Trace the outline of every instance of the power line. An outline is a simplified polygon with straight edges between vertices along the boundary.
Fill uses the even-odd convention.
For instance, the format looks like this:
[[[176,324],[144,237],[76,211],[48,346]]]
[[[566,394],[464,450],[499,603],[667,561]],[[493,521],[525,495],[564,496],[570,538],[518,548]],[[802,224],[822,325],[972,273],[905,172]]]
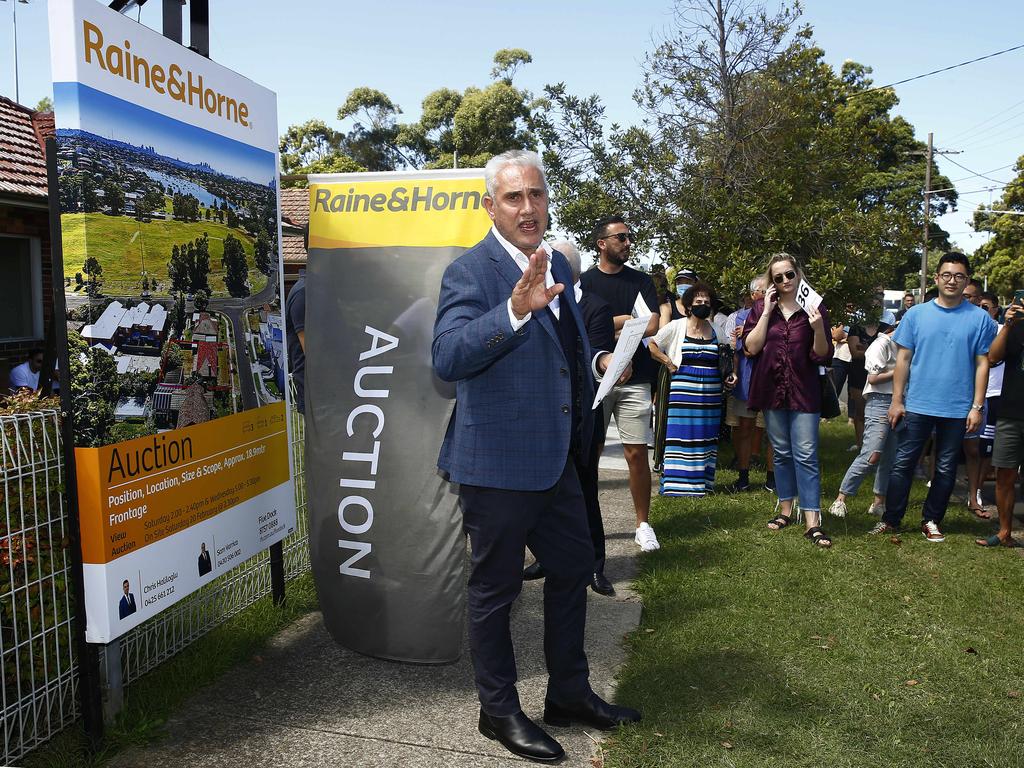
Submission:
[[[854,98],[868,93],[893,87],[951,70],[1017,50],[1024,49],[1024,43],[1016,46],[1002,50],[966,61],[938,69],[908,78],[885,85],[872,88],[852,94],[849,98]]]
[[[1002,181],[990,177],[984,174],[978,173],[954,160],[947,155],[944,156],[949,162],[974,175],[975,176],[983,178],[998,184],[1002,184]]]
[[[1015,163],[1011,163],[1006,165],[986,171],[985,174],[987,174],[1013,167],[1017,164]],[[951,183],[956,183],[960,181],[964,181],[978,176],[978,174],[972,174],[969,176],[951,180]]]
[[[949,137],[948,141],[958,142],[962,139],[993,120],[1024,104],[1024,98],[1022,100],[992,115],[988,118],[976,124],[975,125]],[[985,131],[989,130],[996,126],[989,126]],[[1000,125],[1005,121],[995,124]]]

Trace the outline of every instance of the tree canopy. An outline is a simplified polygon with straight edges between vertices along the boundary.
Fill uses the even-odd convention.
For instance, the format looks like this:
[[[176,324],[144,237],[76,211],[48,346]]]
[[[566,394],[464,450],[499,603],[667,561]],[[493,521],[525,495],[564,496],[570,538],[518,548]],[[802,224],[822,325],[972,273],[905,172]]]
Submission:
[[[999,200],[991,206],[981,206],[974,214],[973,226],[976,231],[991,233],[991,238],[974,252],[975,271],[988,277],[990,289],[1005,297],[1024,286],[1024,215],[1005,213],[1000,214],[992,211],[1016,211],[1024,214],[1024,156],[1020,156],[1015,165],[1016,176],[1007,186]]]
[[[642,84],[633,96],[646,117],[640,126],[606,126],[599,96],[578,97],[560,83],[545,88],[546,106],[537,119],[558,224],[587,245],[593,220],[611,212],[623,212],[642,237],[641,243],[675,265],[693,267],[728,295],[737,297],[772,252],[787,251],[802,259],[810,281],[836,307],[851,301],[861,305],[876,284],[903,285],[902,275],[919,262],[918,235],[923,225],[924,150],[907,121],[891,112],[899,101],[891,89],[871,90],[870,68],[849,61],[836,73],[813,42],[811,28],[797,26],[800,8],[784,6],[772,16],[751,0],[692,0],[676,3],[674,26],[646,60]],[[942,214],[957,201],[954,191],[931,196],[932,215]],[[947,188],[952,184],[932,166],[932,188]]]

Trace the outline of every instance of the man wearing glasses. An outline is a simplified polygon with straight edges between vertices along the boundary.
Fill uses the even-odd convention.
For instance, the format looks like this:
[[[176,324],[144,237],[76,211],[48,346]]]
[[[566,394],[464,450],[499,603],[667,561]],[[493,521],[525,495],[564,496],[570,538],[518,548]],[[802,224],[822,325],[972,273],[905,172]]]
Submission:
[[[886,499],[886,512],[871,534],[897,533],[907,507],[913,473],[925,443],[934,428],[936,449],[935,471],[923,511],[922,533],[929,542],[937,543],[945,540],[940,527],[955,481],[959,450],[965,433],[981,429],[989,367],[988,350],[996,334],[996,325],[986,312],[963,298],[970,278],[970,261],[962,253],[950,252],[941,257],[936,276],[937,298],[913,307],[906,313],[893,338],[898,347],[889,422],[900,438]]]
[[[642,344],[632,359],[632,377],[624,384],[616,385],[603,402],[605,428],[614,414],[629,471],[629,483],[636,514],[635,542],[644,551],[657,550],[660,545],[649,523],[651,496],[651,473],[647,448],[652,406],[651,390],[659,367]],[[654,284],[649,275],[627,266],[634,238],[622,216],[608,216],[596,222],[592,235],[598,255],[598,263],[581,276],[582,289],[599,297],[609,304],[613,313],[616,338],[633,314],[638,294],[651,314],[644,336],[655,335],[659,326],[659,301]]]
[[[44,351],[40,348],[35,348],[29,351],[28,360],[10,370],[9,381],[10,390],[12,394],[25,391],[33,392],[39,389],[39,380],[40,372],[43,366]]]

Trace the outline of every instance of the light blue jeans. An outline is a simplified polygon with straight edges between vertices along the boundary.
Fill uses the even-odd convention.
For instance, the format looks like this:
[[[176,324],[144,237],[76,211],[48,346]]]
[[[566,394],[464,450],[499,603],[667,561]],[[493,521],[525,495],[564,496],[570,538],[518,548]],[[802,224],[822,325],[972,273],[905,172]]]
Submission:
[[[876,451],[881,454],[877,467],[874,484],[874,494],[885,497],[888,488],[890,472],[895,458],[898,441],[891,431],[888,419],[888,409],[891,403],[892,394],[870,392],[865,397],[865,423],[861,451],[851,464],[840,486],[840,492],[847,496],[855,496],[862,482],[876,466],[869,463],[870,456]]]
[[[818,451],[820,414],[786,410],[765,410],[764,414],[768,433],[774,453],[774,470],[778,497],[782,502],[797,498],[800,507],[803,512],[820,511],[821,482]]]

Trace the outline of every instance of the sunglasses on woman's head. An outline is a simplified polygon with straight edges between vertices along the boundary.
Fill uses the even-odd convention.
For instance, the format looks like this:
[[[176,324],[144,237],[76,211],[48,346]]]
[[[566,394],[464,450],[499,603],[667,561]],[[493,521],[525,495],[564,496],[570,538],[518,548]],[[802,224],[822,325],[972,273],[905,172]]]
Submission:
[[[795,271],[790,270],[783,273],[777,274],[773,276],[773,282],[777,284],[781,283],[785,280],[792,280],[796,275]]]

